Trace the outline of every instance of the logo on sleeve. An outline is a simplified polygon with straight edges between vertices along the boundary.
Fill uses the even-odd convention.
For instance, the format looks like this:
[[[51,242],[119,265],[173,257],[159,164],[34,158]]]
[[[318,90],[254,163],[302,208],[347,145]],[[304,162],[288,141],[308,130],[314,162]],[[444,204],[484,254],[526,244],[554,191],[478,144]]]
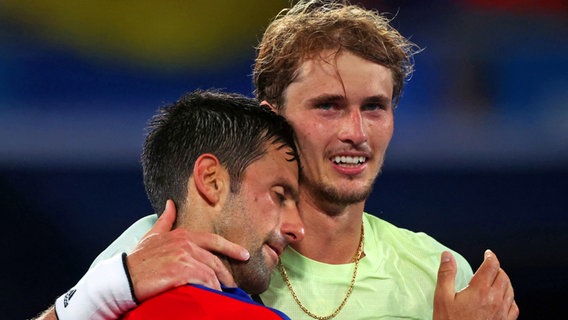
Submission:
[[[75,293],[76,291],[76,289],[72,289],[66,293],[64,297],[64,307],[67,307],[71,299]]]

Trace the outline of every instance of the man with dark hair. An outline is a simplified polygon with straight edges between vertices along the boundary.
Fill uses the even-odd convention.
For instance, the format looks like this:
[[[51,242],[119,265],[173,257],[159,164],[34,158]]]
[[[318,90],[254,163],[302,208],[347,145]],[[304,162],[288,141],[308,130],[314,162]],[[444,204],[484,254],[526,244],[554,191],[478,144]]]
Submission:
[[[213,153],[230,175],[230,192],[238,192],[245,172],[249,165],[267,153],[267,142],[289,148],[291,161],[297,161],[296,150],[293,138],[293,131],[283,118],[266,108],[259,108],[256,101],[238,94],[223,93],[219,91],[203,91],[199,90],[184,96],[174,104],[160,109],[148,124],[148,130],[141,157],[145,189],[155,212],[162,212],[167,199],[172,199],[178,210],[185,210],[187,205],[187,181],[192,174],[191,166],[202,154]]]
[[[144,182],[149,199],[156,212],[165,211],[156,224],[171,228],[175,218],[174,202],[177,207],[177,216],[172,233],[177,233],[179,241],[172,243],[182,250],[188,245],[184,238],[188,232],[212,233],[243,246],[251,253],[246,263],[219,255],[220,261],[229,271],[239,288],[222,287],[222,291],[212,290],[200,285],[182,283],[176,288],[148,299],[126,315],[124,319],[180,319],[190,317],[221,319],[231,318],[288,319],[283,313],[254,302],[247,294],[257,294],[265,291],[269,284],[271,273],[285,247],[303,238],[303,225],[298,214],[298,163],[293,131],[283,118],[266,108],[260,108],[255,100],[236,95],[210,91],[197,91],[183,97],[171,106],[162,108],[150,123],[142,154]],[[98,305],[99,315],[84,312],[89,301],[86,297],[96,292],[96,286],[86,286],[81,282],[56,302],[56,311],[59,318],[91,319],[112,314],[115,310],[104,310],[105,306]],[[124,254],[99,265],[90,271],[102,274],[113,281],[129,281],[127,267],[130,258],[135,257],[140,250],[135,250],[128,256]],[[155,235],[152,229],[140,244],[139,249],[154,245],[152,239]],[[125,295],[117,294],[118,300],[137,300],[132,287]],[[113,275],[112,264],[123,264],[125,271]],[[122,312],[130,309],[133,305],[124,304],[113,306]]]

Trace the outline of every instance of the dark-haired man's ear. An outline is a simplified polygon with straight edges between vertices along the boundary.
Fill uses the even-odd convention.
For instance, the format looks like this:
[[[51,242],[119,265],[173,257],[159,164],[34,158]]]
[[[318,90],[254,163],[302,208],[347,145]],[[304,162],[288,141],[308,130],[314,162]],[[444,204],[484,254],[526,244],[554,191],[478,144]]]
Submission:
[[[229,182],[229,177],[227,171],[220,163],[216,156],[212,154],[203,154],[196,160],[193,171],[193,178],[197,191],[205,201],[206,201],[212,206],[218,205],[222,198],[223,193],[228,192]]]
[[[265,106],[270,108],[273,112],[277,112],[277,108],[273,105],[268,102],[269,101],[263,100],[260,104],[261,106]]]

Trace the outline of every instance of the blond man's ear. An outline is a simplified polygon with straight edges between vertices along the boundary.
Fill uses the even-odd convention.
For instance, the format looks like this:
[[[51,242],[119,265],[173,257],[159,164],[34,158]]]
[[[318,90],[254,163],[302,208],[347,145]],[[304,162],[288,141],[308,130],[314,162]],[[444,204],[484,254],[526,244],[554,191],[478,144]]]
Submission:
[[[269,101],[263,100],[260,104],[261,106],[265,106],[270,108],[273,112],[277,112],[278,111],[276,107],[276,106],[273,105],[268,102]]]

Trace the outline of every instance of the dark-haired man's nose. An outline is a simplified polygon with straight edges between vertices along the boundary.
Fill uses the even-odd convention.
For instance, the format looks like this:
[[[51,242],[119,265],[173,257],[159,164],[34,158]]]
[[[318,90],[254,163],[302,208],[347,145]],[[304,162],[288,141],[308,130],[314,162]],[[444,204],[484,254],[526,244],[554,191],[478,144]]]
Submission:
[[[294,205],[293,207],[287,208],[284,211],[281,222],[281,228],[280,226],[281,233],[290,244],[301,241],[304,237],[304,226],[299,214],[298,208]]]

